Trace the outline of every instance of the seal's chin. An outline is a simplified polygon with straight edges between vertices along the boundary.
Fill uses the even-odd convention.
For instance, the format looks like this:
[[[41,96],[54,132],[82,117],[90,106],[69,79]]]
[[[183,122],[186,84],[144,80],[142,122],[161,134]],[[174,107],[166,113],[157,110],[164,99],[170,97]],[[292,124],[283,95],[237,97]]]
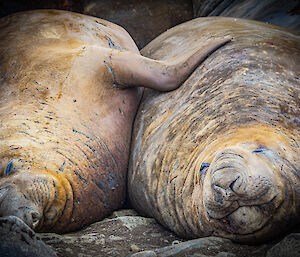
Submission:
[[[261,230],[268,225],[272,218],[272,213],[276,213],[275,203],[275,199],[271,201],[271,202],[257,206],[243,206],[239,207],[235,210],[222,218],[215,219],[215,223],[218,228],[221,228],[221,230],[230,234],[241,235],[253,234]]]
[[[221,231],[222,236],[231,237],[230,235],[242,235],[253,234],[263,229],[270,223],[280,207],[284,199],[284,186],[276,169],[276,165],[273,165],[274,161],[272,154],[261,156],[257,156],[258,151],[238,149],[226,149],[219,154],[212,163],[208,170],[204,180],[204,185],[203,200],[208,219],[216,227],[215,231]]]

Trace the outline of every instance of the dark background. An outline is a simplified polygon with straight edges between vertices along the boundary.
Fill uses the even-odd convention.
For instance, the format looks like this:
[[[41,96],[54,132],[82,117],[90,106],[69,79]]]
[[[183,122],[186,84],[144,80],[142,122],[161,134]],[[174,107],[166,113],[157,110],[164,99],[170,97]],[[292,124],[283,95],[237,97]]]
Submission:
[[[105,19],[120,25],[126,29],[131,35],[140,49],[157,36],[168,29],[176,25],[196,17],[205,16],[223,16],[240,17],[259,20],[271,23],[294,30],[295,32],[300,33],[300,0],[0,0],[0,17],[2,17],[16,12],[35,9],[43,9],[47,8],[68,10],[94,16]]]

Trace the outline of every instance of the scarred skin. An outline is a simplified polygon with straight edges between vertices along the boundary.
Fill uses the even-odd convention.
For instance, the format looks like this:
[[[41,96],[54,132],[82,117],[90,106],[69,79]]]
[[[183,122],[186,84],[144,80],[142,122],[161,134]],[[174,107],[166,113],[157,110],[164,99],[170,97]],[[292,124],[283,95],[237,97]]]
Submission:
[[[130,36],[123,28],[101,19],[64,11],[48,10],[40,10],[16,14],[0,20],[0,166],[0,216],[16,215],[37,231],[52,231],[61,233],[74,230],[103,218],[122,205],[125,197],[125,184],[132,124],[142,93],[140,86],[147,86],[164,91],[176,88],[205,56],[230,40],[230,38],[221,38],[207,44],[202,49],[197,48],[182,59],[173,59],[170,63],[152,60],[142,57]]]
[[[216,235],[247,243],[257,243],[268,240],[285,232],[298,222],[300,215],[300,149],[299,77],[300,45],[299,36],[278,27],[248,20],[215,17],[196,19],[178,26],[166,32],[147,45],[142,51],[143,55],[158,60],[162,60],[178,56],[212,38],[221,38],[229,33],[234,39],[207,58],[180,88],[162,95],[152,90],[146,90],[135,120],[128,178],[128,187],[130,200],[134,208],[145,215],[154,217],[162,224],[183,237],[191,238]]]

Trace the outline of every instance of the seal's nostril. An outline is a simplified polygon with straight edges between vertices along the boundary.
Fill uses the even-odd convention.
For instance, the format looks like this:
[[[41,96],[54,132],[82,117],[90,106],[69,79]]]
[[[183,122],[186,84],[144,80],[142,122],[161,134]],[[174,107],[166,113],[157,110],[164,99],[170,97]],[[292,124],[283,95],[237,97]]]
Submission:
[[[218,185],[213,184],[212,187],[216,193],[224,195],[222,194],[225,194],[225,189],[221,187]]]
[[[235,180],[233,180],[229,186],[229,188],[233,191],[231,192],[235,192],[234,187],[234,186],[236,182],[240,177],[239,175]]]
[[[32,223],[32,228],[35,229],[39,223],[40,219],[40,216],[38,212],[34,211],[31,213]]]
[[[34,212],[31,213],[32,218],[32,222],[34,223],[38,221],[39,219],[39,213],[34,211]]]

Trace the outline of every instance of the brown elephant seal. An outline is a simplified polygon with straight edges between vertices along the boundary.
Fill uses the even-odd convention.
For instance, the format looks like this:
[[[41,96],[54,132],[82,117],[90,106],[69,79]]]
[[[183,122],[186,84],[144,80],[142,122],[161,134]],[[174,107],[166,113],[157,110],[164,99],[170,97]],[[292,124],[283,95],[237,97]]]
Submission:
[[[125,188],[132,124],[142,93],[140,86],[147,86],[161,90],[169,90],[178,86],[204,57],[231,39],[220,38],[208,41],[203,48],[199,48],[183,57],[162,61],[157,61],[142,57],[130,36],[123,28],[101,19],[64,11],[48,10],[21,13],[3,18],[0,23],[0,114],[1,121],[0,132],[0,216],[14,215],[20,218],[37,231],[46,231],[63,232],[74,230],[103,218],[122,205],[125,197]]]
[[[143,55],[159,60],[177,57],[195,45],[199,46],[209,38],[221,38],[229,33],[234,37],[233,41],[221,48],[206,59],[181,87],[171,92],[160,94],[148,88],[145,92],[135,120],[128,178],[129,196],[134,207],[143,214],[154,217],[162,224],[184,237],[192,238],[213,235],[229,238],[240,242],[257,243],[279,235],[299,221],[300,213],[300,174],[299,93],[300,37],[281,28],[259,22],[240,19],[215,17],[195,19],[169,30],[154,40],[141,51]]]

